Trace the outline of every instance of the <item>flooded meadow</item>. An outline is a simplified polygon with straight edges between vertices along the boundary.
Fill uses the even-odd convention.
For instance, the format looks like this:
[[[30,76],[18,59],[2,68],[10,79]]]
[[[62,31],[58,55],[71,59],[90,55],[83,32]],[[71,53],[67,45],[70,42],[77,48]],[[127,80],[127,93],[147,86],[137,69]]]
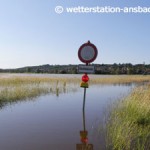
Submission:
[[[82,143],[80,140],[80,131],[82,131],[85,123],[85,127],[88,132],[88,143],[93,144],[94,150],[106,149],[105,141],[106,136],[104,125],[107,119],[107,114],[110,110],[113,103],[129,94],[135,86],[135,84],[127,82],[121,83],[110,83],[106,82],[100,83],[94,79],[103,80],[110,80],[111,76],[99,76],[89,75],[91,80],[86,91],[85,114],[83,116],[83,93],[84,89],[80,87],[81,75],[33,75],[35,74],[27,75],[9,75],[2,74],[0,80],[0,143],[0,150],[39,150],[43,149],[56,150],[76,150],[76,145]],[[114,81],[116,77],[111,80]]]

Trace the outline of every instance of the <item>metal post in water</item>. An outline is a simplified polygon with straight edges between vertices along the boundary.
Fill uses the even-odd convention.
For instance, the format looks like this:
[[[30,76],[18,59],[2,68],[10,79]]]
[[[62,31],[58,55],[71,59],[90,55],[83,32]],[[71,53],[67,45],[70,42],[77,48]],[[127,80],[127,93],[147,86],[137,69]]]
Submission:
[[[78,144],[76,145],[76,149],[79,150],[84,149],[93,150],[93,146],[92,144],[88,144],[88,131],[86,131],[85,116],[85,108],[86,92],[86,88],[88,88],[88,84],[89,76],[88,78],[87,73],[94,73],[94,68],[92,67],[93,68],[91,71],[91,66],[88,66],[88,65],[96,59],[98,52],[96,46],[89,41],[88,42],[81,45],[78,51],[78,56],[81,62],[85,63],[86,65],[86,66],[78,67],[78,72],[80,73],[84,73],[84,75],[82,77],[82,81],[80,85],[80,87],[84,88],[83,105],[82,111],[83,113],[83,131],[80,131],[80,139],[82,143],[83,144]]]
[[[84,92],[83,103],[83,110],[82,108],[83,114],[83,127],[84,131],[86,131],[85,120],[85,106],[86,94],[86,88],[84,88]]]

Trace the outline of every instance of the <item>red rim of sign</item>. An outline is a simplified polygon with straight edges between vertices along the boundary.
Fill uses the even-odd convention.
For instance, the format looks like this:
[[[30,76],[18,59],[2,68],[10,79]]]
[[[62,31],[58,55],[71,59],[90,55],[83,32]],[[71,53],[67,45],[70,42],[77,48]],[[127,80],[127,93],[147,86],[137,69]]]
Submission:
[[[98,52],[96,46],[88,41],[88,43],[84,43],[83,46],[82,44],[78,51],[78,56],[79,58],[82,62],[87,64],[92,62],[96,59]],[[85,46],[89,46],[93,48],[94,52],[94,57],[88,60],[86,60],[81,56],[81,52],[84,47],[87,47]]]

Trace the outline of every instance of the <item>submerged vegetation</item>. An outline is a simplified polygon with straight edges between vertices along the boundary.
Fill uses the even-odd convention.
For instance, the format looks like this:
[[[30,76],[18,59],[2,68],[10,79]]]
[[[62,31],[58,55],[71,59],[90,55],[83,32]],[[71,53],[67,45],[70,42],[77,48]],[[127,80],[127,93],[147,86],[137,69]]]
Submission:
[[[33,98],[38,96],[47,94],[49,93],[54,94],[58,97],[60,93],[73,92],[75,92],[77,89],[77,84],[73,83],[75,82],[70,82],[70,84],[64,79],[39,77],[30,77],[24,76],[26,77],[14,77],[0,78],[0,107],[1,107],[9,102],[14,102],[20,100],[24,100]]]
[[[1,106],[8,102],[12,102],[20,100],[30,99],[43,94],[49,94],[47,93],[56,94],[58,97],[60,93],[63,93],[71,91],[76,91],[78,88],[80,84],[82,75],[74,76],[70,77],[66,76],[62,76],[57,77],[53,76],[48,77],[36,75],[29,75],[9,74],[0,74],[0,104]],[[145,82],[150,81],[150,76],[101,76],[97,76],[89,75],[90,77],[90,85],[95,84],[117,84],[139,82]]]
[[[150,148],[150,84],[147,85],[141,86],[134,89],[132,93],[122,101],[116,103],[118,104],[114,106],[114,107],[110,114],[110,119],[108,120],[107,127],[107,143],[108,149],[119,150],[131,150],[129,149],[136,150],[149,150]]]

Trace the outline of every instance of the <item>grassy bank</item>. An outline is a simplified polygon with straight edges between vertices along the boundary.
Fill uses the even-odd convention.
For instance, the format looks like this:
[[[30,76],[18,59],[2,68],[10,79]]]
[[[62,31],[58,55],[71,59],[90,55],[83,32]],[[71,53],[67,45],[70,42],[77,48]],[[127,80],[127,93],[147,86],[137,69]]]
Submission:
[[[114,107],[110,115],[110,119],[108,120],[107,127],[107,143],[108,149],[119,150],[149,150],[150,148],[150,84],[144,86],[138,87],[126,98],[122,101],[117,103]]]

